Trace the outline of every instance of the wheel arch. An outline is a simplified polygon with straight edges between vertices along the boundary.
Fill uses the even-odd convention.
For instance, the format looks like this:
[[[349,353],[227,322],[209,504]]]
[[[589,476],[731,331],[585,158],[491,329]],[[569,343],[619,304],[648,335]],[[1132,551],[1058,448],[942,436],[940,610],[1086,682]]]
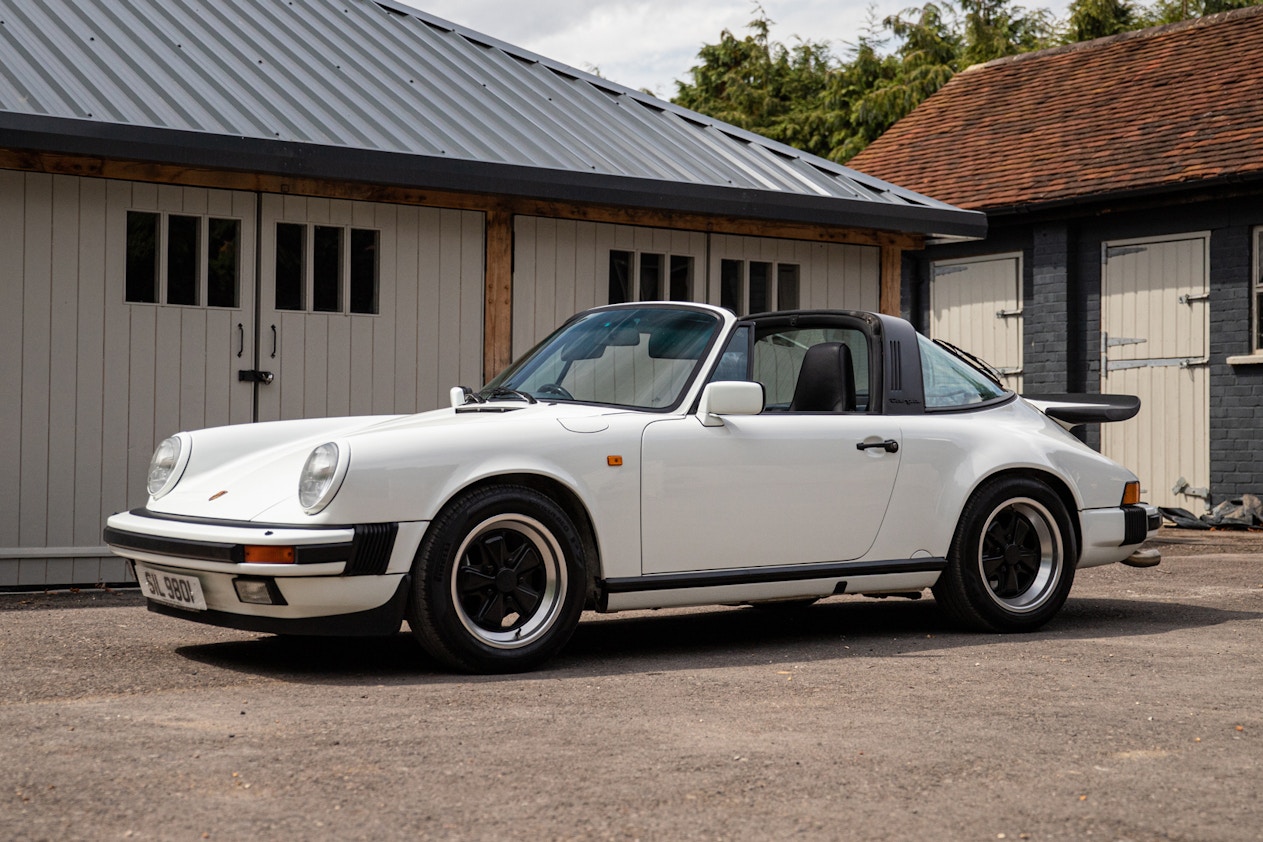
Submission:
[[[445,500],[439,510],[444,511],[466,494],[485,488],[506,485],[526,487],[550,498],[561,507],[574,526],[584,545],[586,574],[585,591],[585,604],[594,605],[596,582],[600,579],[602,570],[600,553],[593,520],[587,507],[574,489],[555,478],[546,475],[527,472],[516,472],[484,476],[458,489]]]
[[[971,491],[966,500],[972,499],[980,490],[993,483],[1009,478],[1021,478],[1035,480],[1048,486],[1064,505],[1074,534],[1075,546],[1075,564],[1077,565],[1082,546],[1082,530],[1077,499],[1068,483],[1055,473],[1037,468],[1027,467],[1016,467],[998,471],[983,478]]]

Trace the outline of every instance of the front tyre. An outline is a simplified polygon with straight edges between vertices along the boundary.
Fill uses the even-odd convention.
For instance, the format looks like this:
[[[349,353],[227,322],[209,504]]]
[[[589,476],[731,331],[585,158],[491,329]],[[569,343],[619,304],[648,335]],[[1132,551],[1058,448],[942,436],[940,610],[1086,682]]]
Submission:
[[[581,614],[587,584],[582,541],[566,514],[555,502],[530,488],[504,485],[472,490],[449,504],[430,526],[414,560],[413,591],[408,610],[409,626],[425,650],[448,666],[467,672],[492,673],[531,670],[560,650],[572,635]]]
[[[969,627],[987,631],[1016,632],[1034,631],[1053,617],[1064,604],[1072,584],[1078,556],[1074,532],[1064,503],[1045,483],[1030,478],[1010,477],[993,481],[976,491],[964,508],[948,555],[948,565],[933,590],[936,599],[955,620]]]

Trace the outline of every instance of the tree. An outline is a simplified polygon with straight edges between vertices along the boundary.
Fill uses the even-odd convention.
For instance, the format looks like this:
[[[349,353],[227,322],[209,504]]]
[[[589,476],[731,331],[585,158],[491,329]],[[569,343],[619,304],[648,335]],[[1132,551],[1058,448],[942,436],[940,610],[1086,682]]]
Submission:
[[[704,45],[698,55],[700,62],[690,70],[690,82],[678,82],[675,103],[805,150],[817,150],[827,147],[842,115],[830,113],[825,95],[836,60],[825,42],[802,41],[790,48],[769,39],[772,22],[761,9],[748,26],[751,34],[741,39],[724,29],[718,43]]]
[[[1073,0],[1069,8],[1069,16],[1064,40],[1068,43],[1090,40],[1117,34],[1137,28],[1140,22],[1135,5],[1129,0]]]
[[[717,43],[703,46],[686,82],[677,82],[676,103],[817,155],[844,163],[948,82],[956,72],[973,65],[1062,43],[1084,40],[1242,7],[1263,4],[1263,0],[1156,0],[1150,9],[1138,5],[1139,0],[1072,0],[1067,21],[1059,23],[1046,8],[1026,9],[1007,0],[932,0],[875,23],[872,16],[843,61],[833,54],[827,41],[799,41],[790,48],[770,38],[773,22],[759,5],[743,39],[724,29]]]

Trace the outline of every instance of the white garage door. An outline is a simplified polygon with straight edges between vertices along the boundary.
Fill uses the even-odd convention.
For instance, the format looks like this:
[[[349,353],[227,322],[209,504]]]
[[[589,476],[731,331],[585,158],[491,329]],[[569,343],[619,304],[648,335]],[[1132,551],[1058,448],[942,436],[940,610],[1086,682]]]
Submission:
[[[1209,487],[1209,347],[1208,234],[1200,233],[1171,238],[1112,242],[1105,244],[1101,307],[1102,393],[1138,394],[1142,401],[1141,413],[1131,421],[1102,425],[1102,452],[1139,474],[1145,499],[1159,505],[1180,506],[1200,513]]]
[[[1021,254],[1007,254],[960,260],[934,262],[932,268],[930,337],[947,341],[984,359],[1001,373],[1006,387],[1018,392],[1022,389],[1023,352],[1022,343]]]

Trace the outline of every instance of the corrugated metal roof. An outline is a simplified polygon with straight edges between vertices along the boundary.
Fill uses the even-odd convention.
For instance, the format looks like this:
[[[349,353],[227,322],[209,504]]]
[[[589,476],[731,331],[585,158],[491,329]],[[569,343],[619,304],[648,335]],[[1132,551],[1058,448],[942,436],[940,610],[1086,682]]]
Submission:
[[[5,146],[398,184],[433,189],[450,189],[934,233],[976,235],[986,229],[982,218],[525,51],[386,0],[0,0],[0,142]]]

